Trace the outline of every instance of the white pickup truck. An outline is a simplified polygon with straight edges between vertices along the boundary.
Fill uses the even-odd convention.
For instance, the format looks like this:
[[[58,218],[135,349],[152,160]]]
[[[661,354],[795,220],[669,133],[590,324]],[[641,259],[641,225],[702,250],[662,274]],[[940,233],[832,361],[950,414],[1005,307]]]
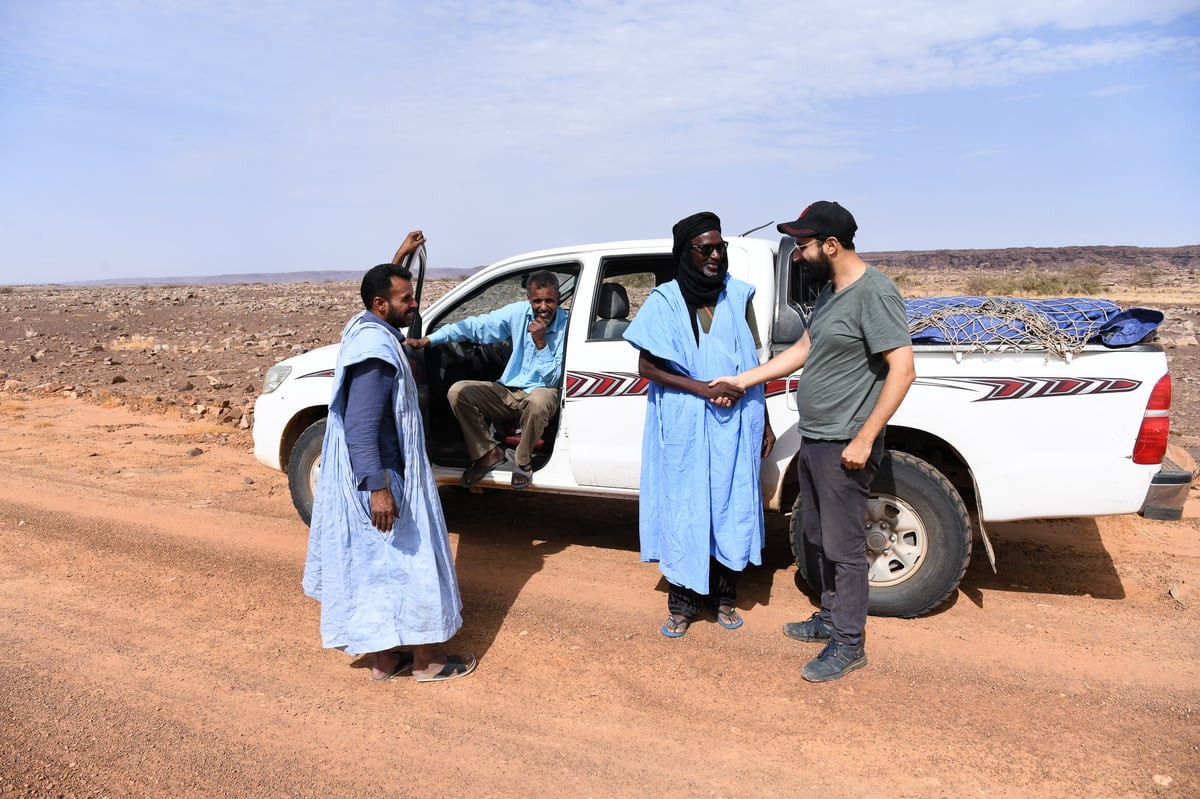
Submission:
[[[871,589],[870,613],[913,617],[931,610],[954,592],[968,564],[976,531],[995,567],[985,528],[988,522],[1133,513],[1161,519],[1179,519],[1196,465],[1184,449],[1167,445],[1171,383],[1162,347],[1144,343],[1115,349],[1092,343],[1065,359],[1038,347],[970,352],[947,344],[917,344],[915,350],[917,379],[886,431],[887,455],[875,481],[866,520]],[[673,278],[669,239],[560,248],[509,258],[478,271],[423,312],[408,334],[417,335],[526,297],[525,282],[532,271],[549,269],[559,276],[570,317],[565,348],[562,406],[535,453],[533,491],[637,498],[646,383],[637,373],[637,353],[620,335],[653,286]],[[336,344],[284,360],[270,369],[254,413],[254,453],[262,464],[288,473],[294,503],[305,522],[309,520],[336,355]],[[450,385],[461,379],[496,379],[508,357],[508,345],[453,344],[408,353],[421,391],[428,450],[439,484],[456,484],[468,461],[460,429],[445,398]],[[792,239],[729,238],[730,274],[758,287],[753,303],[764,360],[800,337],[815,290],[790,263]],[[767,409],[779,441],[761,471],[764,501],[769,511],[792,511],[792,547],[802,572],[806,571],[799,539],[795,461],[799,447],[792,377],[767,384]],[[483,478],[482,487],[508,488],[510,475],[498,470]],[[419,292],[426,259],[422,249],[413,265]],[[501,441],[514,432],[498,430]]]

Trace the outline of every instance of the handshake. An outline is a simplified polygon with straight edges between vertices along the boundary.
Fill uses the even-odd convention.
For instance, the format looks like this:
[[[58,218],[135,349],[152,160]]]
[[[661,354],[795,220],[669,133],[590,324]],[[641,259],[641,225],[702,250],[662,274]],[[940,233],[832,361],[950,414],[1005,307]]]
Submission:
[[[707,384],[708,392],[705,397],[715,404],[722,407],[730,407],[744,395],[746,387],[739,376],[723,376],[714,379]]]

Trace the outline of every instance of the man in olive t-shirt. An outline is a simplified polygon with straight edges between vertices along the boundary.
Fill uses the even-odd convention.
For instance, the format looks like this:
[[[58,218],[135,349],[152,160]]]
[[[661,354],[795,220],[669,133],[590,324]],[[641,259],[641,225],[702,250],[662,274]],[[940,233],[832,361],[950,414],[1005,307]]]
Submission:
[[[869,588],[864,520],[869,489],[883,455],[885,425],[899,406],[914,378],[913,353],[901,296],[891,280],[861,260],[853,248],[857,226],[851,214],[837,203],[821,201],[808,206],[796,221],[776,226],[779,231],[796,239],[792,257],[815,282],[829,281],[816,300],[809,327],[799,341],[770,361],[729,380],[744,388],[794,373],[803,367],[797,391],[802,439],[799,462],[802,523],[809,582],[820,595],[822,607],[807,620],[785,624],[784,633],[797,640],[827,643],[824,649],[802,671],[803,678],[816,682],[831,681],[867,664],[864,640]]]
[[[852,440],[861,430],[879,398],[889,367],[883,353],[902,347],[911,347],[903,302],[894,282],[869,264],[861,277],[835,293],[832,283],[827,283],[816,300],[807,333],[810,339],[810,349],[797,390],[800,432],[806,437],[819,440]]]

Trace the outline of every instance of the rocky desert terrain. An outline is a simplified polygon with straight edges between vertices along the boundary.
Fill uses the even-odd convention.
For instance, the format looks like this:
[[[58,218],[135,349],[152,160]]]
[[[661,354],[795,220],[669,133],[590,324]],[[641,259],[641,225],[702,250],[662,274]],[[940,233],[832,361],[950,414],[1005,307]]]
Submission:
[[[360,308],[355,280],[323,282],[161,285],[0,287],[0,390],[14,396],[60,396],[129,407],[137,410],[170,412],[210,423],[227,438],[252,426],[252,407],[267,368],[281,359],[336,341],[344,322]],[[1200,246],[1181,264],[1159,254],[1150,259],[1151,266],[1095,269],[1096,295],[1128,305],[1160,309],[1167,316],[1158,334],[1170,358],[1175,390],[1174,436],[1189,449],[1200,451],[1200,412]],[[1049,274],[1095,267],[1089,259],[1034,259],[1017,250],[1005,262],[983,250],[983,266],[967,267],[955,251],[943,253],[916,269],[908,253],[878,253],[882,267],[898,281],[906,297],[966,293],[981,275],[1019,275],[1040,263]],[[428,306],[455,284],[454,280],[434,280],[425,286],[423,304]]]
[[[241,796],[609,796],[1188,797],[1200,795],[1200,509],[1196,489],[1180,523],[1117,517],[994,525],[999,573],[976,556],[955,599],[924,619],[871,619],[868,668],[828,686],[803,684],[798,671],[816,650],[782,637],[780,626],[812,612],[787,549],[785,517],[771,518],[764,565],[747,573],[739,603],[747,624],[733,633],[703,622],[677,642],[659,636],[666,591],[654,566],[638,563],[635,503],[442,489],[466,607],[464,629],[450,646],[481,657],[476,675],[444,685],[367,681],[367,662],[320,649],[317,606],[299,591],[307,533],[291,506],[285,477],[258,466],[250,451],[251,408],[266,369],[281,358],[334,341],[358,303],[355,282],[0,288],[0,591],[0,797]],[[1099,273],[1100,296],[1165,312],[1161,334],[1175,379],[1172,439],[1200,457],[1200,286],[1194,261]],[[963,292],[978,269],[884,264],[908,294]],[[426,304],[451,284],[427,286]]]

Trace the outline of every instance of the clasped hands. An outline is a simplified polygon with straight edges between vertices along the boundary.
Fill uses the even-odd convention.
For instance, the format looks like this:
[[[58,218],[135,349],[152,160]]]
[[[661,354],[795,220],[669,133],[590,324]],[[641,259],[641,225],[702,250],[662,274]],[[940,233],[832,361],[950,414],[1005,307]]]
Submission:
[[[730,407],[744,395],[745,389],[736,376],[723,376],[714,379],[707,384],[706,398],[715,404],[722,407]]]
[[[740,376],[721,376],[707,383],[707,391],[706,395],[709,400],[720,407],[730,407],[744,396],[746,388],[740,380]],[[764,418],[764,426],[761,457],[765,459],[773,449],[776,439],[768,418]]]

